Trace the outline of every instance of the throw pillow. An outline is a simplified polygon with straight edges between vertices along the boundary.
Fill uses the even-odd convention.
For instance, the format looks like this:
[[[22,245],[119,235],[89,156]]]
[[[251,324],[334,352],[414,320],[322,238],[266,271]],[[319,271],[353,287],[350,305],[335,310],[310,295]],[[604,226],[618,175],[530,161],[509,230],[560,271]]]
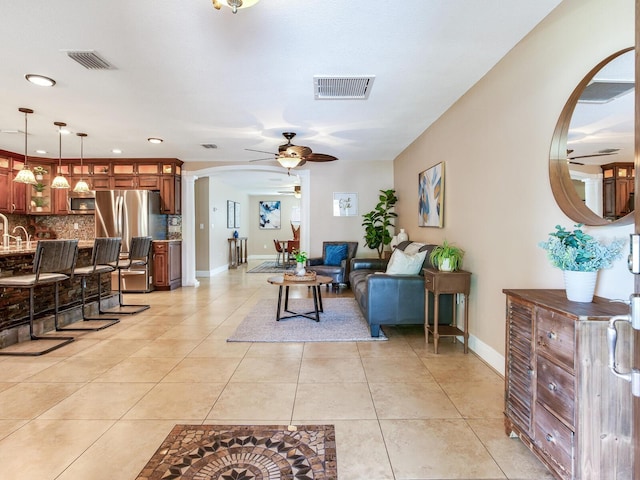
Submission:
[[[348,254],[348,248],[347,244],[333,244],[327,246],[325,250],[325,260],[324,264],[330,266],[340,266],[342,261],[347,258]]]
[[[408,254],[401,250],[396,249],[393,253],[388,263],[387,268],[385,273],[389,274],[406,275],[415,275],[419,273],[427,253],[426,251],[418,252],[414,254]]]

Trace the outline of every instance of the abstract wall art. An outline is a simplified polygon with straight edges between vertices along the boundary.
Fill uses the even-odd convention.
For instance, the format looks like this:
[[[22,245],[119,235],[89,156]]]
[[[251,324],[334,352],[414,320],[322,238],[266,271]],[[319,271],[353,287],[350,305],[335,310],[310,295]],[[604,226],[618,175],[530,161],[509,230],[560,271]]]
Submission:
[[[281,201],[259,201],[259,229],[281,229]]]
[[[444,162],[440,162],[419,174],[418,185],[418,208],[419,214],[418,225],[421,227],[432,227],[443,228],[444,210]]]

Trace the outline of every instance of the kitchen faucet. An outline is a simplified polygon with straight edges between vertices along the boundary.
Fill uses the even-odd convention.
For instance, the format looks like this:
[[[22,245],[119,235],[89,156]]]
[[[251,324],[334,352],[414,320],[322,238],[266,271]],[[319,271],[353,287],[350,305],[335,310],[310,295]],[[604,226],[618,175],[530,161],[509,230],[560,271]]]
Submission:
[[[0,219],[2,219],[3,223],[3,235],[2,233],[3,241],[2,239],[3,248],[7,249],[9,246],[10,238],[9,240],[8,227],[9,229],[8,221],[7,217],[4,214],[0,213]]]
[[[19,225],[15,227],[14,226],[13,232],[15,235],[16,231],[16,230],[21,229],[24,233],[26,245],[26,248],[29,249],[31,248],[31,238],[27,231],[25,227]]]

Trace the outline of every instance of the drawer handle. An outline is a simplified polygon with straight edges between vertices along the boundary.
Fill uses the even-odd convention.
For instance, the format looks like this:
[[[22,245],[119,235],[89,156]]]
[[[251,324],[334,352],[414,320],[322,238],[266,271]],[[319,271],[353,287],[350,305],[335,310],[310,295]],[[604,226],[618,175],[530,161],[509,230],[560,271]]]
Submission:
[[[553,436],[554,435],[548,434],[545,437],[546,441],[549,442],[555,442],[555,440]]]
[[[556,391],[557,391],[557,385],[553,383],[549,383],[548,385],[548,389],[553,392]]]
[[[548,339],[553,340],[557,339],[557,334],[555,332],[551,331],[550,330],[547,334]]]

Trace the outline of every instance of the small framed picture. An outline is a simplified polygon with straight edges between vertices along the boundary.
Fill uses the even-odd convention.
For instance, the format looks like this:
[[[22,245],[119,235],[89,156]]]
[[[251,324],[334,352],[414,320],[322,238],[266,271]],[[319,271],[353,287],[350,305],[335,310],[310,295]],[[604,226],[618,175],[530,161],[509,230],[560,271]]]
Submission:
[[[333,192],[333,216],[358,216],[358,197],[357,193],[353,193]]]
[[[227,228],[230,229],[234,228],[235,220],[235,202],[231,201],[227,201]]]
[[[240,203],[235,201],[234,206],[234,228],[240,228]]]

